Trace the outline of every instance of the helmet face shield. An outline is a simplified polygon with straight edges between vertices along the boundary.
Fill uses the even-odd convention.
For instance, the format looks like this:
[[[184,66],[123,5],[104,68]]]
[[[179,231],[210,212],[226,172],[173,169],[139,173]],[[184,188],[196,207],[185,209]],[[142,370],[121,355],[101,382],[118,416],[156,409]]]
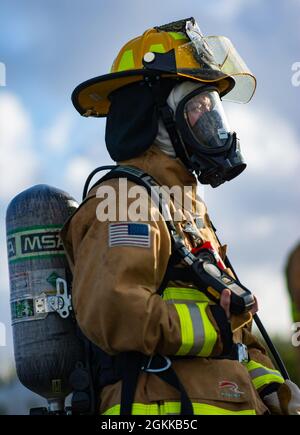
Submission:
[[[256,80],[255,78],[228,38],[221,36],[211,36],[205,37],[200,34],[193,40],[179,46],[175,50],[176,71],[179,76],[190,77],[196,78],[204,82],[213,84],[230,77],[234,79],[235,85],[223,98],[230,101],[242,103],[248,102],[252,97],[256,88]]]
[[[204,91],[200,89],[196,95],[188,96],[181,103],[178,108],[178,115],[181,120],[180,124],[185,123],[188,130],[193,138],[193,143],[204,151],[212,151],[214,152],[222,150],[226,145],[230,136],[230,131],[226,116],[222,106],[218,92],[214,90],[208,90]]]
[[[168,73],[169,72],[188,79],[198,80],[205,83],[217,86],[223,99],[241,103],[247,103],[252,97],[256,88],[256,79],[229,39],[223,36],[209,36],[205,37],[201,32],[197,24],[191,20],[186,20],[182,26],[181,32],[171,32],[172,28],[171,24],[167,29],[164,27],[158,29],[168,30],[168,34],[181,44],[174,44],[173,50],[164,54],[155,55],[153,59],[149,62],[144,62],[144,66],[148,69],[153,69],[157,71]],[[232,80],[232,85],[229,86],[230,80]]]

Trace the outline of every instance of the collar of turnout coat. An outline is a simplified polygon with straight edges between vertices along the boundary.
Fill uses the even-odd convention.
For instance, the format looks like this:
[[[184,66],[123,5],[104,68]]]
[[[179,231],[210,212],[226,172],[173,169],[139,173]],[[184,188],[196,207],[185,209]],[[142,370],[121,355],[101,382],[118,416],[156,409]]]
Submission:
[[[171,208],[171,213],[174,212],[174,207],[182,210],[184,214],[199,214],[203,216],[206,214],[206,206],[202,199],[197,194],[197,179],[186,167],[179,158],[172,158],[159,149],[157,145],[154,144],[142,154],[137,157],[118,162],[117,163],[121,165],[132,166],[136,167],[153,177],[158,184],[170,188],[177,186],[181,189],[182,195],[189,197],[189,200],[185,202],[185,207],[182,208],[183,203],[175,203]],[[88,197],[92,197],[96,195],[96,192],[99,185],[97,185],[88,192]]]
[[[136,166],[153,177],[160,185],[164,185],[169,187],[176,186],[191,186],[196,190],[197,182],[196,177],[186,168],[179,158],[172,158],[159,149],[154,143],[149,149],[140,156],[117,163],[125,165]]]

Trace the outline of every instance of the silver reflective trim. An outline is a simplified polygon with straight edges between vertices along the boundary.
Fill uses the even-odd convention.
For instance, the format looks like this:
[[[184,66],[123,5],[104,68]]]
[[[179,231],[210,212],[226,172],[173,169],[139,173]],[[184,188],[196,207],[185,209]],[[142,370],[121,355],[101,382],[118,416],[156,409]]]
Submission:
[[[196,303],[205,303],[208,301],[198,300],[200,301],[190,300],[178,299],[174,298],[176,299],[169,299],[164,301],[168,304],[177,304],[194,305]]]
[[[187,304],[192,322],[193,326],[194,336],[194,343],[192,347],[188,353],[190,355],[197,355],[202,350],[205,340],[205,334],[203,320],[201,316],[201,313],[197,305],[195,303],[193,304]]]
[[[252,379],[262,376],[267,375],[274,375],[278,377],[281,377],[280,373],[279,373],[276,371],[269,370],[264,368],[258,368],[249,372]]]

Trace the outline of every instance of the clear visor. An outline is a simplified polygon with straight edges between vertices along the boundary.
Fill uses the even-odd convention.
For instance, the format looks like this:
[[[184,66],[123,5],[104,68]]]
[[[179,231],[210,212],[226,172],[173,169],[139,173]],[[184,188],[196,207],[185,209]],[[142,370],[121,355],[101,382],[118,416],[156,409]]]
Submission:
[[[202,81],[210,83],[218,82],[225,78],[232,77],[235,82],[235,87],[222,98],[227,100],[244,103],[248,102],[254,94],[256,87],[256,79],[239,54],[229,39],[223,36],[203,36],[197,25],[193,25],[191,22],[187,22],[186,32],[189,38],[187,43],[179,45],[175,50],[176,69],[177,74],[187,77],[199,78]]]
[[[190,98],[185,104],[183,110],[185,121],[187,124],[196,141],[203,147],[207,149],[214,150],[225,146],[230,134],[229,126],[218,92],[213,90],[209,90],[200,93]]]

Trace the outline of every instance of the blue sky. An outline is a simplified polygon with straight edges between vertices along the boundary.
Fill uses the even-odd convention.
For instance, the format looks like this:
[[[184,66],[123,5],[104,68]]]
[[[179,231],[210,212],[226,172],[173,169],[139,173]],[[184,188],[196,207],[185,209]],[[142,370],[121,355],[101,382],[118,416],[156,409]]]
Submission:
[[[104,120],[81,118],[71,105],[70,95],[75,86],[86,79],[108,72],[115,56],[123,44],[149,27],[192,16],[196,18],[205,34],[223,34],[231,39],[258,78],[257,93],[248,105],[225,104],[232,128],[238,132],[249,165],[247,171],[237,179],[215,190],[205,188],[204,196],[221,239],[229,245],[229,254],[241,278],[259,297],[262,317],[270,331],[289,336],[291,323],[283,276],[283,267],[287,253],[300,237],[299,224],[300,207],[299,202],[299,109],[300,89],[291,85],[292,64],[300,60],[300,35],[299,31],[300,3],[296,0],[279,1],[247,0],[174,1],[98,0],[0,0],[0,61],[6,64],[6,87],[0,87],[0,215],[1,221],[0,246],[2,254],[0,265],[0,321],[7,325],[7,347],[0,347],[0,361],[12,359],[12,341],[9,323],[9,299],[7,266],[5,258],[5,233],[4,218],[8,202],[17,193],[34,184],[47,183],[67,191],[79,200],[84,179],[95,166],[110,163],[104,141]]]

